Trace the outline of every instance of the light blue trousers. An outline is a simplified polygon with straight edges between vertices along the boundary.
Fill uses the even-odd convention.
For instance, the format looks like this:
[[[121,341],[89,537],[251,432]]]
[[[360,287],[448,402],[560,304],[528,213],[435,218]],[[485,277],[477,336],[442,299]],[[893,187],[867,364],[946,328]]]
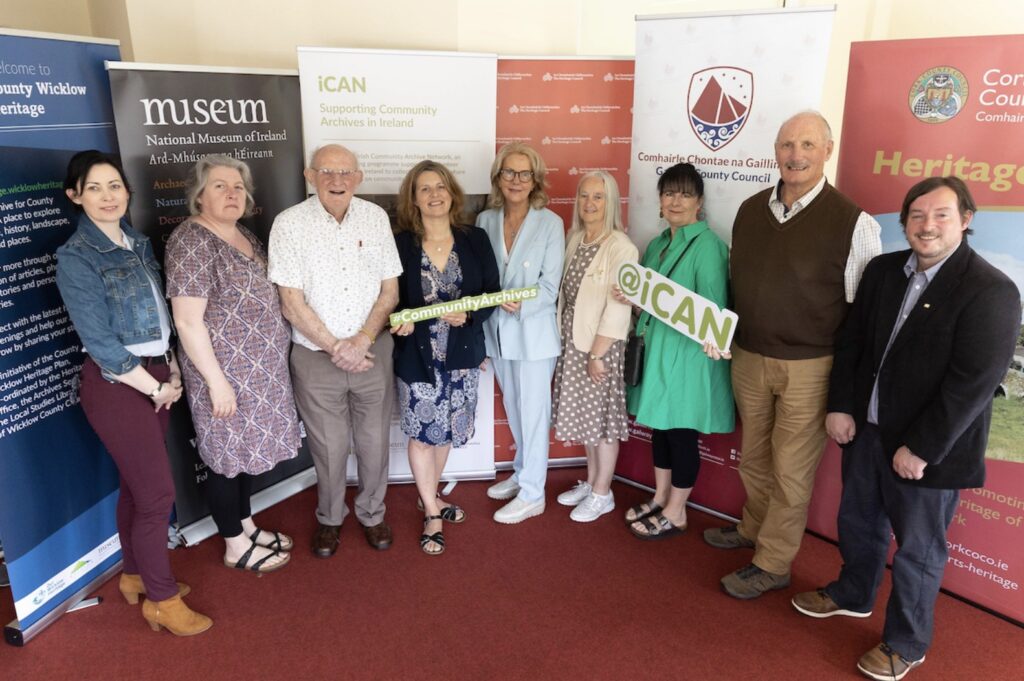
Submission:
[[[551,417],[551,382],[557,358],[553,357],[539,360],[504,360],[491,357],[491,361],[501,391],[509,425],[516,444],[516,450],[513,466],[514,472],[512,477],[520,486],[518,497],[527,502],[534,502],[543,499],[547,471]]]

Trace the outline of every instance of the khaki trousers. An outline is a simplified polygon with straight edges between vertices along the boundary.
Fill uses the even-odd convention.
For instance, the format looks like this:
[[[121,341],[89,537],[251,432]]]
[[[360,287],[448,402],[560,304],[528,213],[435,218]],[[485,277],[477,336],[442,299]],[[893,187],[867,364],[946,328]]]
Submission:
[[[832,364],[832,356],[803,360],[780,360],[745,351],[734,345],[732,364],[733,391],[742,423],[742,450],[739,471],[747,496],[738,530],[741,535],[756,542],[753,563],[763,570],[775,574],[787,574],[801,544],[817,468],[823,452],[825,437],[824,425],[829,376]]]
[[[316,517],[321,524],[340,526],[349,512],[345,503],[348,456],[353,442],[357,460],[358,490],[354,505],[357,519],[363,526],[374,526],[383,521],[389,465],[389,436],[395,390],[392,363],[393,339],[385,332],[379,336],[369,351],[375,355],[374,366],[366,372],[350,373],[336,367],[326,352],[314,351],[297,344],[293,345],[290,361],[297,408],[306,430],[307,439],[317,476],[318,502]]]

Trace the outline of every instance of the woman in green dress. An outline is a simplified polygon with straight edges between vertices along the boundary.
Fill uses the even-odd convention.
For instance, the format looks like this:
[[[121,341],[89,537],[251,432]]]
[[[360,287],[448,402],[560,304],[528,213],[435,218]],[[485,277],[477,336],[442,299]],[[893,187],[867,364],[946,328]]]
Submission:
[[[682,533],[687,528],[686,503],[696,480],[700,462],[698,439],[700,433],[729,433],[734,429],[734,407],[728,362],[710,360],[701,345],[643,311],[636,322],[636,332],[645,336],[646,350],[642,381],[628,392],[627,407],[638,423],[651,427],[656,490],[653,498],[628,510],[625,517],[633,534],[642,539],[660,539]],[[728,248],[699,216],[703,205],[703,180],[692,164],[682,163],[668,168],[658,181],[661,215],[669,226],[649,244],[640,263],[724,308],[728,297]]]

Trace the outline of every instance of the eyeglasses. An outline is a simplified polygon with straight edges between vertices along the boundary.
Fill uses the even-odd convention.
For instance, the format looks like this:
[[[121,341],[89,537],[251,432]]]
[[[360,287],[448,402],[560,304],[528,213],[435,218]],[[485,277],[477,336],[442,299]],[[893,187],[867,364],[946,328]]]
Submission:
[[[500,176],[507,181],[512,181],[517,178],[521,182],[525,183],[534,179],[534,172],[531,170],[525,170],[519,171],[509,168],[502,168],[499,173]]]
[[[346,180],[361,171],[357,170],[324,168],[310,168],[315,172],[319,178],[329,180],[336,177],[342,180]]]

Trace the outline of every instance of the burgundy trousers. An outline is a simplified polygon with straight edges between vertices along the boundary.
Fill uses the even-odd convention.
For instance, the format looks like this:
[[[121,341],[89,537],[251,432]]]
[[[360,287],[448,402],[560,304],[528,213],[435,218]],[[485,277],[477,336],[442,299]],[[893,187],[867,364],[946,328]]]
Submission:
[[[169,412],[165,409],[155,414],[153,403],[147,396],[124,384],[109,382],[101,376],[99,367],[91,358],[87,358],[81,370],[80,400],[87,419],[116,464],[120,478],[120,492],[116,516],[123,556],[123,569],[126,574],[140,574],[150,600],[160,601],[176,596],[178,589],[170,567],[167,545],[169,516],[174,502],[175,492],[164,438],[169,424]],[[162,364],[149,366],[148,370],[158,381],[167,381],[170,367]]]

